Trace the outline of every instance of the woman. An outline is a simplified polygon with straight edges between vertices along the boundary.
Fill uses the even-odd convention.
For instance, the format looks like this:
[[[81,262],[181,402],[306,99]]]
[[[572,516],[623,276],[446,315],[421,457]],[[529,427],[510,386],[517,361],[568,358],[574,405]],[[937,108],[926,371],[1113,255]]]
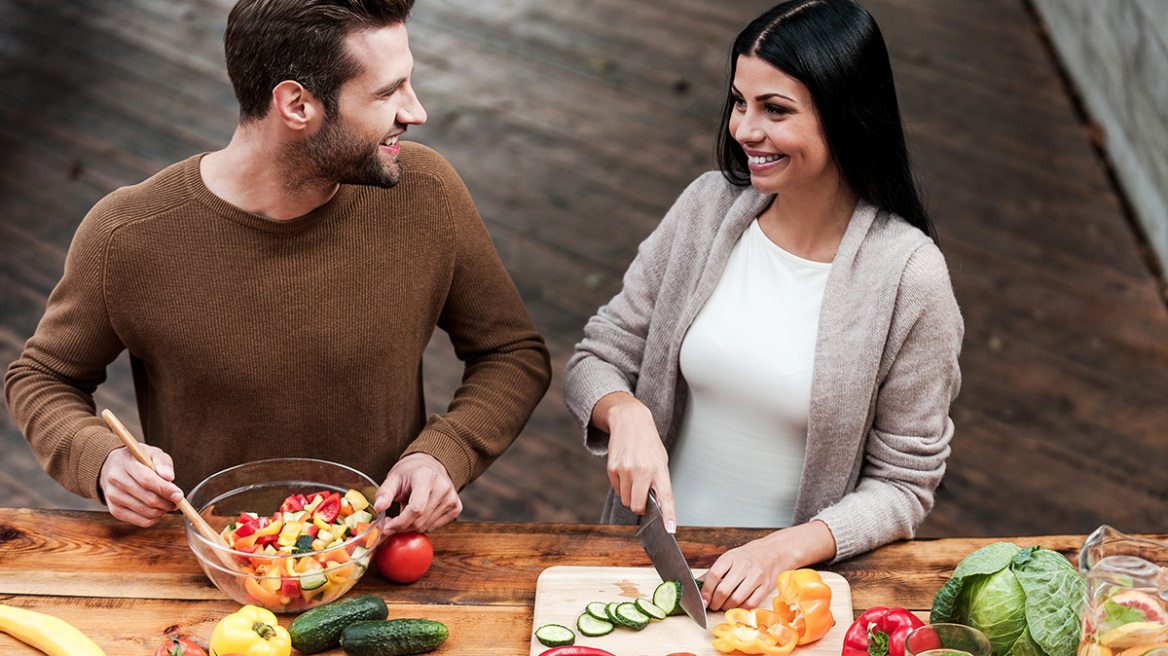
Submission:
[[[670,529],[680,524],[776,527],[775,533],[726,551],[703,576],[703,599],[712,610],[756,606],[767,597],[781,571],[853,556],[893,540],[911,537],[932,506],[954,430],[948,413],[961,381],[957,362],[964,328],[942,255],[913,181],[887,51],[875,20],[853,0],[791,0],[754,20],[734,42],[725,114],[718,143],[720,172],[707,173],[691,184],[645,243],[625,276],[623,290],[592,319],[565,372],[564,393],[569,408],[585,428],[586,447],[606,457],[611,490],[602,519],[611,523],[635,523],[653,489]]]

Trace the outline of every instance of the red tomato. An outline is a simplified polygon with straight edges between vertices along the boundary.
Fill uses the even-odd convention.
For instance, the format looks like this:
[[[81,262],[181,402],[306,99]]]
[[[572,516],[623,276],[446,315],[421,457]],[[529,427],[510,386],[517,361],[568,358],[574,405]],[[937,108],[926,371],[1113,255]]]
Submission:
[[[196,643],[188,639],[168,636],[168,642],[158,647],[153,656],[207,656],[206,652]]]
[[[390,535],[376,551],[374,561],[380,574],[389,580],[399,583],[410,583],[422,577],[431,565],[433,556],[433,548],[426,535],[416,532],[406,532]]]

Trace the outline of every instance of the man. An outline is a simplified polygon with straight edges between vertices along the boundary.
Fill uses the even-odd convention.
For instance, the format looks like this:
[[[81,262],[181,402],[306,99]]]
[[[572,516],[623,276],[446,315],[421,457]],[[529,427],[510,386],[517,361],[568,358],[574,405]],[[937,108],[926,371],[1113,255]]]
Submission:
[[[462,509],[458,493],[512,443],[549,384],[550,362],[461,180],[441,156],[422,146],[399,141],[409,125],[421,125],[427,117],[411,86],[413,62],[404,25],[414,0],[241,0],[230,14],[225,37],[227,70],[240,104],[240,125],[225,149],[176,163],[139,185],[118,190],[97,204],[81,223],[41,324],[5,377],[7,405],[45,470],[74,494],[104,500],[115,517],[140,526],[152,525],[204,476],[243,462],[282,456],[315,457],[347,464],[383,481],[374,503],[379,511],[398,501],[403,508],[386,529],[430,531],[454,519]],[[129,349],[146,447],[160,474],[140,465],[96,415],[92,394],[121,350]],[[426,418],[421,381],[421,357],[435,326],[447,331],[466,372],[446,415]]]

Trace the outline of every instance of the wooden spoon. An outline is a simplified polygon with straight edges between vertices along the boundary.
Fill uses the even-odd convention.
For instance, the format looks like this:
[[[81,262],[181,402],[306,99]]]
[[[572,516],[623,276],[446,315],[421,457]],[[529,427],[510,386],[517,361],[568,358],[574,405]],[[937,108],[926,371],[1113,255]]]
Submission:
[[[116,417],[109,408],[102,411],[102,417],[138,461],[158,473],[152,461],[135,438]],[[195,528],[197,532],[209,541],[225,549],[230,549],[223,539],[199,514],[184,496],[177,504],[179,509]],[[223,565],[231,571],[237,571],[238,567],[226,553],[216,550]]]

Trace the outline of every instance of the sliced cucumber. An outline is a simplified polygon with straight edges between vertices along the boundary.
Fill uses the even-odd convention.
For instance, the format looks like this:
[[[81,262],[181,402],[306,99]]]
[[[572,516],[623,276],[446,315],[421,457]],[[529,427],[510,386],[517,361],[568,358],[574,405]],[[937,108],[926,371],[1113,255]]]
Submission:
[[[589,637],[597,637],[605,635],[612,632],[615,626],[612,622],[597,618],[589,612],[585,612],[578,617],[577,624],[578,631],[583,635]]]
[[[612,621],[606,611],[607,604],[605,602],[595,601],[587,604],[586,607],[586,612],[597,620],[612,623]]]
[[[366,547],[359,545],[355,545],[351,554],[350,555],[351,560],[360,562],[364,565],[367,565],[370,557],[369,551]]]
[[[653,604],[669,615],[674,615],[683,612],[680,606],[680,599],[682,592],[682,586],[680,581],[673,580],[662,582],[655,590],[652,597]]]
[[[322,571],[317,573],[308,575],[302,575],[300,578],[300,588],[303,590],[315,590],[325,585],[328,581],[327,575]]]
[[[638,609],[635,603],[631,602],[619,603],[615,610],[615,615],[618,622],[623,625],[636,630],[640,630],[646,627],[650,620],[649,616]]]
[[[611,602],[605,605],[605,610],[608,621],[612,622],[616,624],[620,624],[622,623],[618,620],[615,612],[617,607],[622,602]]]
[[[665,619],[667,615],[664,610],[645,598],[639,598],[634,601],[636,606],[639,610],[653,619],[657,620],[661,620]]]
[[[355,527],[360,523],[368,523],[372,521],[373,515],[365,510],[359,510],[348,516],[343,518],[341,522],[350,529],[355,531]]]
[[[575,634],[569,628],[556,624],[548,624],[540,627],[535,630],[535,637],[544,645],[548,647],[556,647],[573,645],[575,641]]]

